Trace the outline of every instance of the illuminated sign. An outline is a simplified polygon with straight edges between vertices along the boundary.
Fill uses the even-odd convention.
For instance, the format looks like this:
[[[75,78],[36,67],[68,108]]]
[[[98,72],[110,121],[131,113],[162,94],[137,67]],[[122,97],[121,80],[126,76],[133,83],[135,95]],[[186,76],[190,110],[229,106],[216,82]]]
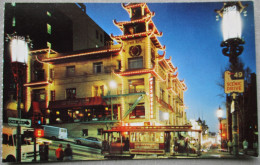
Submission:
[[[225,92],[226,94],[230,93],[234,93],[235,92],[240,93],[244,92],[244,81],[242,72],[237,72],[233,73],[229,71],[226,71],[224,75],[225,84],[224,82]],[[232,79],[235,75],[236,79]],[[241,77],[240,79],[238,78]],[[232,74],[232,77],[231,76]]]
[[[149,92],[150,106],[150,118],[153,119],[154,118],[153,109],[153,77],[150,77],[149,80]]]

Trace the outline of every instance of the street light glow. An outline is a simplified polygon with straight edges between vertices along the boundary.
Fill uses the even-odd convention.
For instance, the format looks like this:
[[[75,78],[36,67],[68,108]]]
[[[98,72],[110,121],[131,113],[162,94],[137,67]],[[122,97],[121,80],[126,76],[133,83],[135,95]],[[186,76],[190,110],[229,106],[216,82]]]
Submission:
[[[217,111],[217,116],[219,119],[223,117],[223,111],[219,106],[219,109]]]
[[[11,57],[12,62],[18,62],[27,64],[28,60],[28,47],[27,42],[23,39],[25,38],[18,37],[14,37],[11,41],[11,55],[12,53]]]
[[[227,39],[236,38],[241,38],[242,28],[242,23],[240,13],[238,10],[236,5],[231,6],[227,7],[226,7],[223,12],[223,19],[222,26],[223,36],[223,40],[226,41]]]
[[[111,80],[109,84],[110,88],[114,89],[117,88],[117,83],[113,80]]]

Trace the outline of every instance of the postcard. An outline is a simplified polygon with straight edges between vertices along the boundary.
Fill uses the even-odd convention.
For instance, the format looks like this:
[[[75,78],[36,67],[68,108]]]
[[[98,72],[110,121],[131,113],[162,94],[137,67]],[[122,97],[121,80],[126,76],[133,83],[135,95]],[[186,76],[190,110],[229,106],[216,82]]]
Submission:
[[[2,162],[12,162],[21,163],[28,162],[41,163],[89,161],[127,160],[128,163],[132,161],[139,163],[143,160],[202,159],[256,159],[259,153],[257,97],[256,48],[254,6],[253,1],[228,1],[224,2],[136,2],[128,3],[58,2],[46,3],[4,2],[3,62],[2,115]]]

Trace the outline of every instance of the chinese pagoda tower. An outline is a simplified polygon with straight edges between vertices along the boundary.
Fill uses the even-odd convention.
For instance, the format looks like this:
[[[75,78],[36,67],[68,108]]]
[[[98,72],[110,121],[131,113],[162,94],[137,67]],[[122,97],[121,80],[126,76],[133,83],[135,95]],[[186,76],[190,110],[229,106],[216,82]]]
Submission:
[[[126,21],[118,22],[114,19],[114,24],[121,30],[123,34],[118,36],[114,36],[111,33],[111,38],[122,45],[121,57],[119,70],[115,70],[115,74],[121,77],[122,84],[122,93],[125,94],[121,99],[121,109],[122,113],[121,118],[128,125],[138,126],[145,125],[184,125],[186,122],[186,115],[184,111],[183,93],[187,88],[183,81],[180,81],[177,77],[177,68],[172,64],[171,59],[165,59],[165,46],[162,46],[157,37],[161,37],[163,33],[158,31],[152,19],[156,13],[150,11],[146,3],[129,3],[127,4],[122,4],[122,6],[128,13],[130,17],[130,21]],[[158,50],[163,51],[162,55],[158,54]]]

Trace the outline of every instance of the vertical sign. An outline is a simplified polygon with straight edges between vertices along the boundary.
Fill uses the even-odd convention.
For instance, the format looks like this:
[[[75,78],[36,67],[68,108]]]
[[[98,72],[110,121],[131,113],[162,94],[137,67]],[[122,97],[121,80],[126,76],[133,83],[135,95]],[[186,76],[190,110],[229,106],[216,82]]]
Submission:
[[[153,109],[153,77],[150,77],[149,80],[149,92],[150,106],[150,118],[153,119],[154,118]]]

